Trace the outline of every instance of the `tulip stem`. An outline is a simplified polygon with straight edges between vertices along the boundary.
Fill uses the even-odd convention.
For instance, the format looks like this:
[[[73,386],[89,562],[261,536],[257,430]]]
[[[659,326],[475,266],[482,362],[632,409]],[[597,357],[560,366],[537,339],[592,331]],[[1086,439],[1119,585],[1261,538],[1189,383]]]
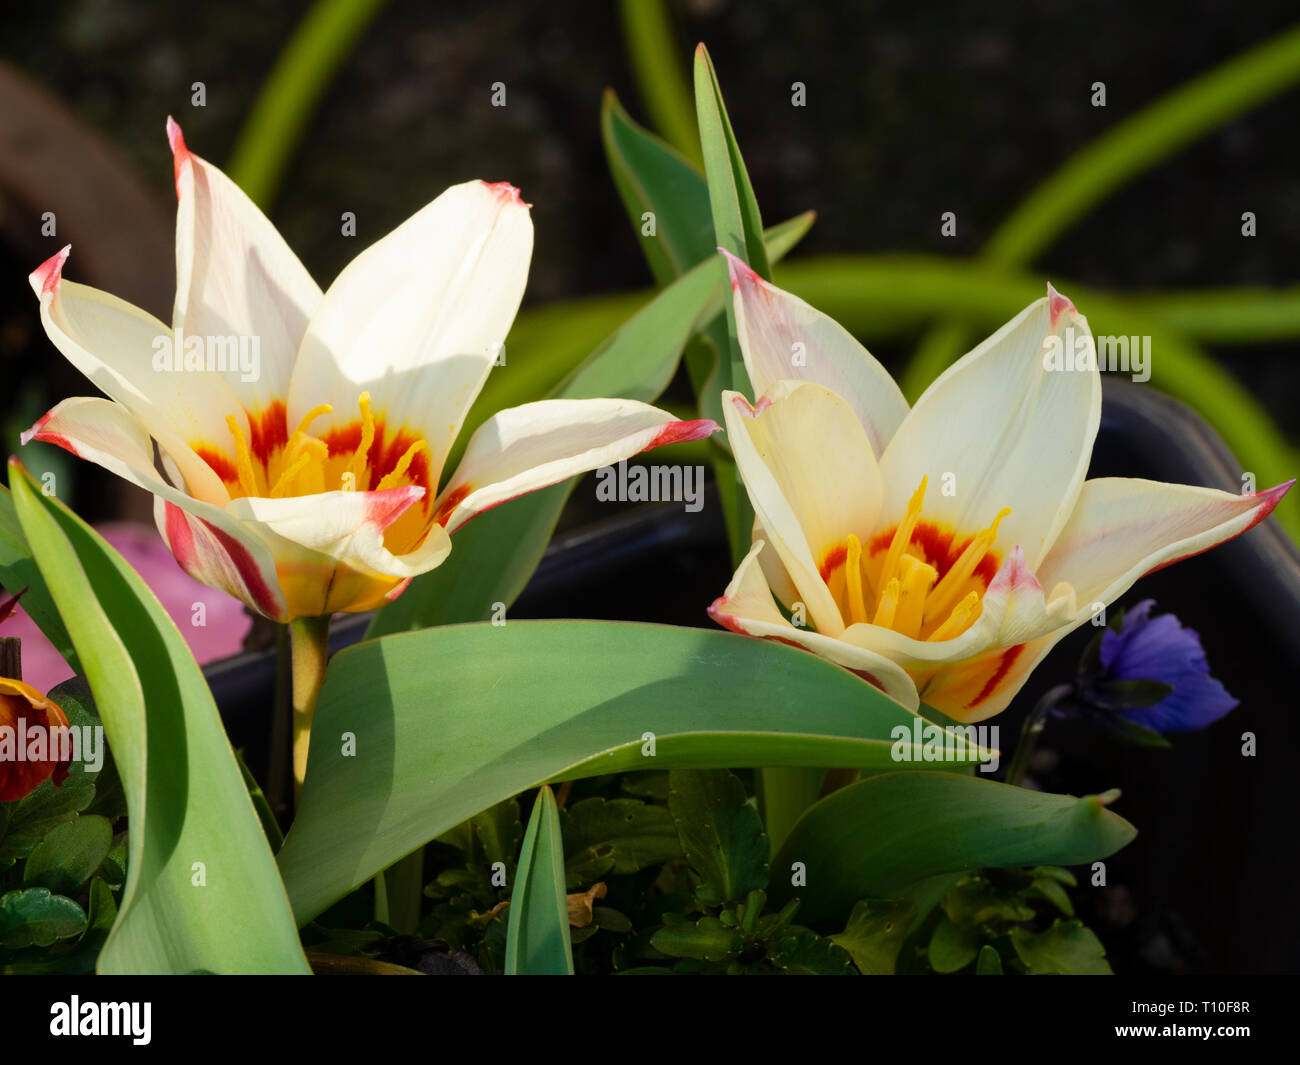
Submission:
[[[1040,699],[1023,723],[1020,738],[1006,776],[1005,783],[1013,785],[1020,785],[1047,721],[1048,715],[1053,708],[1074,691],[1074,684],[1061,684],[1047,691]]]
[[[306,771],[312,721],[319,693],[323,683],[328,656],[329,614],[318,617],[303,617],[288,623],[292,673],[294,797],[296,806],[301,793]]]

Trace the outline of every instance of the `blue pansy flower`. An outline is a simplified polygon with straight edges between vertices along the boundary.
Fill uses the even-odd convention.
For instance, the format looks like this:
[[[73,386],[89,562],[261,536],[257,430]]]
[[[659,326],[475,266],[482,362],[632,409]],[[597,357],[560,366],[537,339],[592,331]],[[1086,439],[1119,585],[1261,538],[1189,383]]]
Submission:
[[[1104,630],[1085,660],[1079,678],[1082,700],[1099,710],[1110,711],[1135,724],[1160,734],[1203,729],[1226,715],[1239,703],[1211,673],[1198,634],[1169,613],[1153,617],[1154,599],[1140,601]]]

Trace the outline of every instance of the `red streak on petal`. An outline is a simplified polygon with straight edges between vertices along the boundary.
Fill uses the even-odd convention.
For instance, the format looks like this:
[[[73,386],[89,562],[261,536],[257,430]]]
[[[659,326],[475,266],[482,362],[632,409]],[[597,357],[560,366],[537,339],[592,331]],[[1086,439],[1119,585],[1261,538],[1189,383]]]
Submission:
[[[641,451],[645,451],[670,444],[706,438],[722,428],[710,419],[670,422],[662,427]]]
[[[829,549],[819,567],[819,573],[824,582],[828,580],[833,572],[845,563],[847,556],[847,543],[840,543]]]
[[[62,434],[54,431],[44,431],[43,427],[48,423],[53,412],[51,411],[42,416],[31,428],[20,435],[20,442],[25,445],[34,440],[55,445],[78,457],[82,457],[69,438]]]
[[[61,274],[63,266],[70,253],[71,244],[68,244],[48,259],[29,275],[29,281],[39,297],[52,293],[57,287],[61,279]]]
[[[1176,563],[1195,556],[1223,543],[1229,542],[1253,528],[1268,517],[1271,512],[1297,481],[1293,479],[1269,489],[1250,494],[1250,498],[1261,499],[1261,504],[1254,514],[1251,521],[1238,532],[1226,538],[1189,553],[1161,563],[1144,573],[1143,576],[1150,575]]]
[[[914,529],[910,543],[921,548],[927,563],[935,568],[940,579],[944,576],[974,539],[973,535],[955,542],[955,535],[952,529],[934,522],[918,521]],[[1000,560],[995,551],[988,551],[976,566],[972,575],[980,580],[986,589],[1000,568]],[[876,555],[889,547],[897,528],[897,523],[871,538],[866,552],[870,555]]]
[[[238,480],[237,470],[232,460],[219,450],[211,445],[202,444],[194,447],[195,454],[210,467],[225,484],[236,484]]]
[[[248,415],[249,433],[249,447],[251,456],[267,467],[274,453],[288,442],[287,417],[285,405],[282,401],[275,400],[259,413]]]
[[[998,666],[980,691],[972,701],[966,705],[965,709],[972,709],[991,696],[996,690],[1007,675],[1024,649],[1025,644],[1018,644],[1003,651]]]
[[[723,254],[727,263],[731,286],[734,292],[742,286],[753,287],[761,287],[762,279],[744,260],[720,246],[716,249]]]
[[[431,520],[445,527],[453,512],[474,489],[470,484],[463,484],[457,488],[439,504]]]
[[[239,574],[242,583],[253,606],[270,618],[279,619],[282,609],[275,594],[267,584],[255,560],[245,545],[204,519],[191,516],[170,501],[165,503],[165,521],[166,537],[173,554],[184,569],[199,580],[202,572],[191,521],[200,522],[215,539]]]

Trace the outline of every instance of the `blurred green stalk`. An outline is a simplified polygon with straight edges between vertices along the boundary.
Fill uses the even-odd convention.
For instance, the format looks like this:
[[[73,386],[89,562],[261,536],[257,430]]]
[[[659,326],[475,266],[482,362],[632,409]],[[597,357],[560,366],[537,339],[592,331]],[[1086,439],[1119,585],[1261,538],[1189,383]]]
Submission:
[[[291,37],[264,84],[235,145],[227,173],[264,210],[275,198],[285,171],[301,139],[307,123],[330,81],[386,0],[317,0]]]
[[[664,0],[620,0],[620,14],[626,48],[638,89],[654,128],[670,144],[698,168],[703,168],[703,159],[696,123],[695,106],[687,79],[685,66],[679,59],[670,13]]]

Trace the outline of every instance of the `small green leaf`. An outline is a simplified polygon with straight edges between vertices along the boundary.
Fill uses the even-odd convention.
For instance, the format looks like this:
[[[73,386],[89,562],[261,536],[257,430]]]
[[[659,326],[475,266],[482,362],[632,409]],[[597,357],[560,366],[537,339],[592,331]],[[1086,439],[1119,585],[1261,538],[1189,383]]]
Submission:
[[[976,958],[980,947],[981,935],[978,928],[957,924],[948,918],[943,918],[935,928],[929,941],[928,956],[931,965],[937,973],[954,973],[962,969]]]
[[[500,862],[509,867],[514,865],[523,832],[518,800],[513,796],[493,805],[472,817],[469,822],[482,849],[485,860],[490,865]]]
[[[91,815],[82,815],[53,829],[32,852],[24,866],[24,887],[45,887],[55,894],[72,895],[100,866],[109,853],[113,838],[112,827],[105,818]]]
[[[1090,697],[1101,705],[1113,710],[1143,709],[1153,706],[1168,697],[1174,690],[1173,686],[1157,680],[1143,679],[1100,681],[1093,684],[1089,692]]]
[[[743,785],[735,775],[725,770],[675,770],[670,775],[669,808],[686,858],[700,878],[695,897],[705,906],[719,906],[741,901],[751,890],[764,888],[768,882],[770,846],[754,803],[748,799]]]
[[[241,750],[235,750],[235,757],[245,786],[272,851],[277,851],[283,842],[283,833],[274,815],[267,797],[246,764]]]
[[[0,947],[15,950],[31,946],[47,947],[59,940],[79,935],[86,924],[86,914],[73,900],[51,893],[47,888],[38,887],[11,891],[0,897]]]
[[[743,946],[743,938],[737,929],[725,926],[716,917],[706,916],[694,924],[687,922],[669,924],[655,932],[651,938],[651,945],[657,950],[669,956],[717,962],[739,953]]]
[[[807,928],[794,929],[770,947],[768,953],[769,960],[784,972],[791,975],[856,975],[849,952],[831,939],[823,938]]]
[[[606,799],[597,797],[578,802],[567,811],[562,819],[566,854],[565,864],[567,885],[570,891],[592,883],[611,873],[618,875],[628,874],[679,857],[682,852],[672,817],[666,808],[631,799]]]
[[[991,944],[985,944],[980,950],[977,961],[976,970],[976,975],[1003,975],[1003,968],[1001,958],[996,949]]]
[[[862,900],[855,904],[844,932],[831,937],[832,941],[847,950],[860,971],[866,975],[893,975],[899,953],[908,935],[917,912],[915,904],[910,900],[883,900]]]
[[[504,970],[507,975],[574,974],[564,880],[563,849],[557,806],[551,789],[544,785],[539,791],[524,838],[509,912]]]
[[[1030,974],[1071,974],[1108,975],[1113,972],[1105,957],[1104,947],[1094,933],[1079,921],[1058,919],[1051,927],[1038,934],[1022,928],[1013,929],[1010,934],[1012,944],[1020,960]]]
[[[1026,897],[1037,897],[1043,899],[1053,905],[1063,914],[1068,917],[1074,917],[1074,908],[1071,900],[1063,885],[1056,880],[1045,876],[1034,880],[1024,892]]]
[[[944,911],[951,920],[962,926],[975,926],[999,922],[1014,922],[1032,920],[1035,915],[1032,908],[1017,898],[1003,893],[982,876],[972,876],[963,880],[947,893],[943,901]]]

